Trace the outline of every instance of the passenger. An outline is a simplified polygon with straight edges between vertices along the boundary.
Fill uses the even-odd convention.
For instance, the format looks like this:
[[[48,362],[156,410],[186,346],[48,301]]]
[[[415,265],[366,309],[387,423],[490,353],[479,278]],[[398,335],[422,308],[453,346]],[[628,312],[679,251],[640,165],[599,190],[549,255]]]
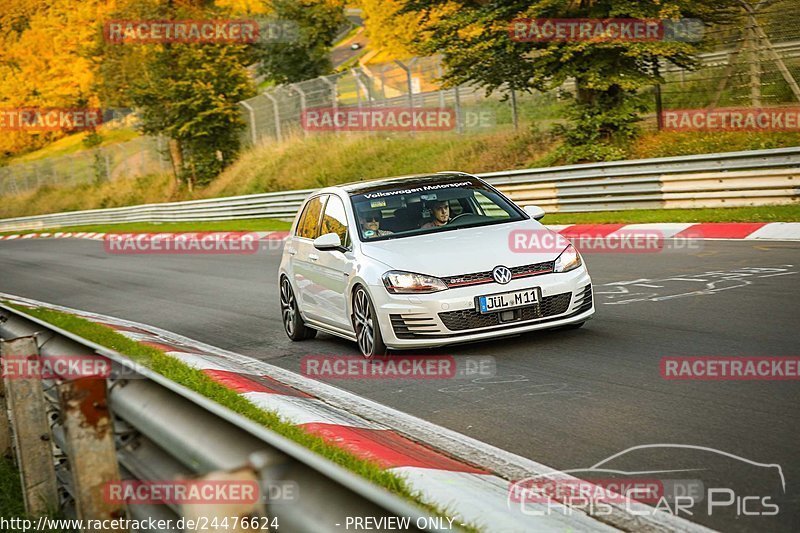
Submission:
[[[450,220],[450,209],[449,202],[445,200],[431,202],[431,203],[427,206],[433,217],[431,221],[422,225],[421,228],[423,229],[439,227],[446,225]]]
[[[373,210],[362,213],[361,216],[362,232],[365,238],[385,236],[393,234],[393,232],[386,230],[380,230],[380,224],[382,220],[382,215],[380,210]]]

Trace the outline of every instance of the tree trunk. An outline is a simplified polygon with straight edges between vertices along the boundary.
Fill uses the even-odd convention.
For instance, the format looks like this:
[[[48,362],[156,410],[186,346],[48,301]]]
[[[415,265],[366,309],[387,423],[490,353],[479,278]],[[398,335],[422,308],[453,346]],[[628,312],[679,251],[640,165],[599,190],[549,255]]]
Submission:
[[[175,179],[177,184],[180,185],[180,176],[183,169],[183,159],[182,148],[178,139],[169,139],[168,143],[173,169]]]

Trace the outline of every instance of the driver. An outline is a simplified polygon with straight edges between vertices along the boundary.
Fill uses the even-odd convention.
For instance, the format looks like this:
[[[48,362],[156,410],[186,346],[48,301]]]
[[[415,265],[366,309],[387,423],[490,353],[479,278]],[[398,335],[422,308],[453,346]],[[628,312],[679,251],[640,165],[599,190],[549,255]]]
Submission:
[[[422,229],[440,227],[446,225],[450,220],[450,209],[449,202],[445,200],[438,200],[440,201],[435,201],[428,205],[428,208],[431,212],[433,218],[430,222],[426,223],[421,226]]]

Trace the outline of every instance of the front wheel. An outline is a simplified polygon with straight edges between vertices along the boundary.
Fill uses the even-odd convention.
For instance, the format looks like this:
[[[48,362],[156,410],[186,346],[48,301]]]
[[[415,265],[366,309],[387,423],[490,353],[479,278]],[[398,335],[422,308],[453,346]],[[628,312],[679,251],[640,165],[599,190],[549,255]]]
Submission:
[[[280,287],[280,304],[283,324],[288,337],[293,341],[299,341],[312,338],[316,336],[316,330],[305,325],[299,312],[294,294],[288,278],[282,277]]]
[[[353,322],[357,343],[362,354],[365,358],[370,359],[376,356],[385,355],[387,350],[382,338],[375,309],[367,292],[363,287],[359,286],[354,293],[353,310]]]

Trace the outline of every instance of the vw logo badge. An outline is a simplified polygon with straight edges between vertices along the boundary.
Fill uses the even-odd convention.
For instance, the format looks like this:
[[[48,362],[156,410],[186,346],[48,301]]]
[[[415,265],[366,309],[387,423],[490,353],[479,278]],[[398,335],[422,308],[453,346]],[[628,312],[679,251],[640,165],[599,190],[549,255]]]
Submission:
[[[496,266],[492,271],[492,275],[495,281],[500,284],[506,284],[510,282],[512,277],[511,271],[508,267],[504,266]]]

